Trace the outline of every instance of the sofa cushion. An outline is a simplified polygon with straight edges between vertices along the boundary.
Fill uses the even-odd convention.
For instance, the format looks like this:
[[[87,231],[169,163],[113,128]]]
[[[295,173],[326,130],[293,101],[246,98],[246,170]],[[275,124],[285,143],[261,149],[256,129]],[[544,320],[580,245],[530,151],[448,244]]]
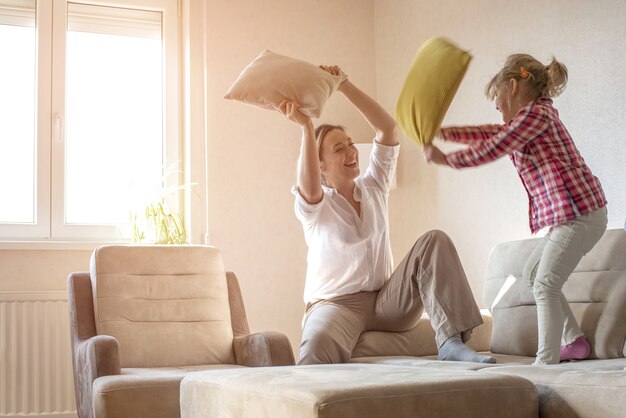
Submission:
[[[602,418],[616,418],[623,417],[626,410],[626,374],[623,369],[626,364],[626,359],[612,359],[610,360],[591,360],[539,367],[535,366],[505,366],[482,369],[476,373],[483,374],[509,374],[523,377],[533,382],[536,386],[539,393],[540,417],[564,418],[569,417]]]
[[[619,229],[607,231],[598,243],[581,261],[563,287],[563,292],[585,336],[590,340],[592,347],[592,358],[616,358],[625,356],[626,326],[626,272],[626,231]],[[493,318],[493,328],[491,352],[527,356],[535,356],[537,348],[537,323],[536,308],[532,289],[526,285],[522,277],[523,267],[531,252],[538,243],[540,239],[530,239],[499,244],[493,249],[488,262],[485,291],[485,302],[490,304]]]
[[[319,365],[225,370],[217,372],[210,371],[189,374],[181,383],[181,414],[182,418],[221,417],[296,417],[300,418],[319,417],[355,418],[382,417],[415,417],[418,412],[420,416],[437,417],[453,416],[474,417],[536,417],[538,408],[535,388],[528,380],[513,376],[479,374],[474,371],[421,369],[411,367],[365,364],[335,364],[331,365]],[[499,378],[485,380],[486,376]]]
[[[96,329],[98,334],[110,335],[119,340],[121,367],[158,367],[195,365],[219,363],[235,363],[232,345],[233,337],[225,271],[220,252],[216,248],[205,246],[131,246],[114,245],[97,248],[92,255],[91,271]]]
[[[179,416],[179,394],[180,382],[185,374],[174,375],[170,374],[146,378],[139,375],[130,375],[104,376],[95,380],[93,384],[93,404],[95,416],[100,417],[138,417],[167,418]]]
[[[200,365],[185,367],[145,368],[134,368],[122,369],[122,375],[103,376],[94,381],[93,386],[94,409],[97,417],[129,417],[172,418],[180,415],[179,397],[180,391],[180,383],[187,373],[208,370],[242,367],[234,365]]]
[[[496,364],[455,361],[439,361],[435,355],[419,357],[411,356],[386,356],[366,357],[352,358],[350,362],[357,363],[384,364],[389,365],[404,366],[448,370],[479,370],[488,367],[498,367],[504,364],[509,365],[531,365],[534,361],[534,357],[526,357],[497,354],[482,351],[481,354],[489,355],[496,358]]]
[[[425,312],[416,326],[409,330],[401,332],[368,331],[361,334],[352,353],[352,357],[389,356],[425,356],[437,354],[438,350],[435,339],[435,334],[429,317]],[[481,313],[484,323],[472,330],[471,337],[467,344],[476,351],[485,351],[489,349],[492,323],[491,314],[484,309]]]

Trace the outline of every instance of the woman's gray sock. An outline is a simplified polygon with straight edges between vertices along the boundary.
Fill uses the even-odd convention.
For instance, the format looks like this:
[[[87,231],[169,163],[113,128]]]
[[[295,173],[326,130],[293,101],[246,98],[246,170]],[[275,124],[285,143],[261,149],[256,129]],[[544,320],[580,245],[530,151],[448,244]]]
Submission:
[[[478,353],[463,343],[461,338],[461,334],[456,334],[445,341],[439,349],[438,358],[439,360],[448,361],[460,361],[486,363],[496,363],[496,359],[492,356],[482,355]]]

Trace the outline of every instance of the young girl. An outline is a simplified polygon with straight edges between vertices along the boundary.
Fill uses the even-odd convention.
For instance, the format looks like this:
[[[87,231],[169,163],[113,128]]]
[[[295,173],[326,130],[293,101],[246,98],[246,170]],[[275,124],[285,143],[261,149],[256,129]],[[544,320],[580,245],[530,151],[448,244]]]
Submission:
[[[524,277],[533,288],[538,318],[538,350],[535,365],[554,364],[566,360],[588,358],[591,349],[572,313],[561,289],[580,260],[597,242],[604,233],[607,223],[606,199],[600,183],[585,163],[552,103],[552,99],[563,91],[567,82],[567,68],[554,59],[547,67],[528,54],[516,54],[509,56],[503,68],[488,83],[485,91],[488,98],[495,101],[497,109],[503,114],[504,125],[491,125],[441,128],[440,135],[443,139],[468,144],[468,149],[446,155],[434,146],[425,146],[424,151],[426,160],[456,168],[470,167],[488,163],[507,154],[515,166],[529,197],[529,217],[531,231],[535,233],[546,226],[550,228],[524,267]]]

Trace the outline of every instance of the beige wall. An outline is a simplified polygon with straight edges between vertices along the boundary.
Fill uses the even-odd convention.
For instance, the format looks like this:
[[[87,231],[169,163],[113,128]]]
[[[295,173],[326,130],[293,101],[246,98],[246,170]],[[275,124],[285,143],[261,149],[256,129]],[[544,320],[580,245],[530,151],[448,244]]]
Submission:
[[[57,250],[41,249],[24,250],[20,249],[0,249],[0,292],[14,293],[31,292],[63,291],[67,288],[66,284],[69,273],[76,271],[88,271],[91,250],[75,250],[61,249]]]
[[[392,110],[415,52],[423,41],[432,36],[446,36],[473,54],[473,60],[443,124],[499,123],[501,119],[493,103],[486,100],[482,89],[510,53],[526,52],[545,62],[554,55],[569,67],[570,76],[567,91],[555,100],[555,104],[588,164],[602,182],[609,201],[609,227],[622,228],[626,214],[626,140],[626,120],[622,115],[626,107],[626,31],[624,23],[626,4],[623,0],[588,1],[584,0],[521,1],[477,0],[466,2],[451,0],[436,2],[421,0],[376,0],[375,5],[377,97],[385,107]],[[399,162],[398,189],[391,194],[391,236],[396,260],[406,251],[418,235],[431,228],[439,228],[449,233],[456,242],[477,300],[482,303],[482,280],[489,251],[496,242],[529,237],[526,194],[510,161],[506,158],[480,168],[458,171],[425,165],[417,146],[405,138]]]
[[[306,250],[301,225],[295,218],[290,190],[295,180],[296,162],[299,150],[299,129],[279,114],[224,100],[223,96],[242,68],[265,49],[320,64],[339,64],[355,83],[371,95],[375,95],[374,13],[373,2],[360,0],[312,1],[277,0],[270,2],[245,0],[241,1],[207,1],[206,17],[208,161],[209,241],[222,249],[227,268],[234,270],[240,280],[252,330],[277,330],[287,333],[295,349],[300,342],[300,324],[304,307],[302,298],[306,264]],[[359,142],[369,141],[373,134],[355,111],[339,95],[330,99],[321,120],[345,124]]]

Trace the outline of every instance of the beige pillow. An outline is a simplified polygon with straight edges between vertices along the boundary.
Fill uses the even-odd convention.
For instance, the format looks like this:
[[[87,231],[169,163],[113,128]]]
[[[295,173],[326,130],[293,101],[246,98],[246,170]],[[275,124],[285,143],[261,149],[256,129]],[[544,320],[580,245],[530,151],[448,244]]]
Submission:
[[[431,38],[422,44],[415,57],[397,102],[396,111],[396,119],[398,124],[407,135],[421,145],[430,144],[438,130],[464,75],[472,57],[468,52],[459,48],[444,38]]]
[[[315,118],[319,117],[328,98],[346,77],[345,75],[339,76],[334,76],[310,63],[278,54],[266,49],[244,69],[225,95],[226,99],[234,100],[263,108],[272,110],[276,109],[283,100],[288,99],[296,102],[300,105],[302,113]]]

